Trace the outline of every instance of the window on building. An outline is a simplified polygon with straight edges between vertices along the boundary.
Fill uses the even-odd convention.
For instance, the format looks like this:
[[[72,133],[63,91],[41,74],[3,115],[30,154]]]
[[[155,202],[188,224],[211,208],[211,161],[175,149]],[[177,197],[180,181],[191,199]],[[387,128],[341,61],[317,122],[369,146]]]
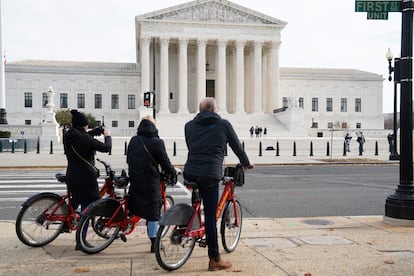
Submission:
[[[304,98],[303,97],[299,97],[299,107],[303,109],[304,107]]]
[[[101,121],[99,120],[94,121],[96,122],[96,126],[101,126]]]
[[[346,122],[342,122],[341,126],[343,130],[344,129],[347,129],[348,127],[347,123]]]
[[[77,94],[77,108],[85,108],[85,95],[84,93],[81,93]]]
[[[111,97],[111,108],[114,109],[119,109],[119,95],[117,94],[112,94]]]
[[[42,107],[45,108],[47,107],[48,99],[47,93],[42,93]]]
[[[355,101],[355,112],[361,112],[362,110],[361,98],[356,98]]]
[[[25,120],[25,125],[31,125],[31,120]]]
[[[333,127],[333,122],[328,122],[327,127],[327,128],[332,129]]]
[[[112,121],[112,127],[114,128],[118,127],[118,121]]]
[[[318,98],[312,98],[312,111],[314,112],[318,112]]]
[[[356,128],[359,129],[361,128],[361,123],[359,122],[356,123]]]
[[[24,107],[29,108],[33,107],[32,104],[32,93],[30,92],[25,92],[24,95]]]
[[[135,122],[133,121],[128,121],[128,125],[130,128],[134,128],[135,126]]]
[[[66,93],[61,93],[60,96],[60,108],[68,108],[68,94]]]
[[[128,97],[128,109],[135,109],[135,95],[131,94],[129,94]]]
[[[347,99],[345,98],[341,98],[341,112],[347,112]]]
[[[282,100],[282,107],[288,107],[288,101],[287,97],[283,97]]]
[[[102,109],[102,94],[94,94],[94,108],[97,109]]]
[[[327,98],[326,101],[326,111],[328,112],[332,112],[333,110],[333,102],[332,98]]]

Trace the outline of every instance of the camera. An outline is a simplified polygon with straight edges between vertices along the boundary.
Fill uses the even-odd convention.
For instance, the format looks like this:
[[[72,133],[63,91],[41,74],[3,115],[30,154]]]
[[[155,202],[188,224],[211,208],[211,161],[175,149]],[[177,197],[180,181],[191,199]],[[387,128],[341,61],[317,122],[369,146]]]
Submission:
[[[96,127],[89,131],[87,132],[92,136],[98,136],[103,135],[104,131],[105,130],[103,126],[100,126]]]

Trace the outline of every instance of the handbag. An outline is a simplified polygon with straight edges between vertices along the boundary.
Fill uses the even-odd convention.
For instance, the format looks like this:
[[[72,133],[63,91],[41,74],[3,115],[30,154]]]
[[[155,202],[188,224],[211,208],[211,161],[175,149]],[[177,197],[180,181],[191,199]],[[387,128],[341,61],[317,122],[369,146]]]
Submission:
[[[86,160],[77,152],[73,146],[72,144],[71,147],[74,152],[78,157],[80,159],[85,162],[88,165],[89,169],[90,167],[95,174],[97,179],[100,175],[100,170],[91,163]]]

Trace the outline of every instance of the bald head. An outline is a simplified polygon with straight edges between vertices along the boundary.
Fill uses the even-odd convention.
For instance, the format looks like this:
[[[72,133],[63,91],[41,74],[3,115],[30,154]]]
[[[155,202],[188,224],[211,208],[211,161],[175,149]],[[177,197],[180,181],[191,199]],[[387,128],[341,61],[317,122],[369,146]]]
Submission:
[[[200,102],[199,109],[200,111],[204,111],[217,112],[217,108],[215,99],[211,97],[206,97]]]

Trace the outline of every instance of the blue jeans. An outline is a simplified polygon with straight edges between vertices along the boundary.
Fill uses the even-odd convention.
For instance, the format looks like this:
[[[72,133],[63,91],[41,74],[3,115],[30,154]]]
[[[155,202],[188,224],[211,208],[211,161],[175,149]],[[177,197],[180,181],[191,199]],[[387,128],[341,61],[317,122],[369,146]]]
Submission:
[[[204,207],[205,225],[206,236],[206,240],[208,247],[208,255],[210,258],[214,258],[218,257],[219,253],[218,238],[217,232],[216,213],[218,201],[218,197],[219,187],[218,188],[219,180],[217,179],[207,178],[184,175],[185,179],[192,181],[196,181],[199,185],[200,195],[202,199]]]

